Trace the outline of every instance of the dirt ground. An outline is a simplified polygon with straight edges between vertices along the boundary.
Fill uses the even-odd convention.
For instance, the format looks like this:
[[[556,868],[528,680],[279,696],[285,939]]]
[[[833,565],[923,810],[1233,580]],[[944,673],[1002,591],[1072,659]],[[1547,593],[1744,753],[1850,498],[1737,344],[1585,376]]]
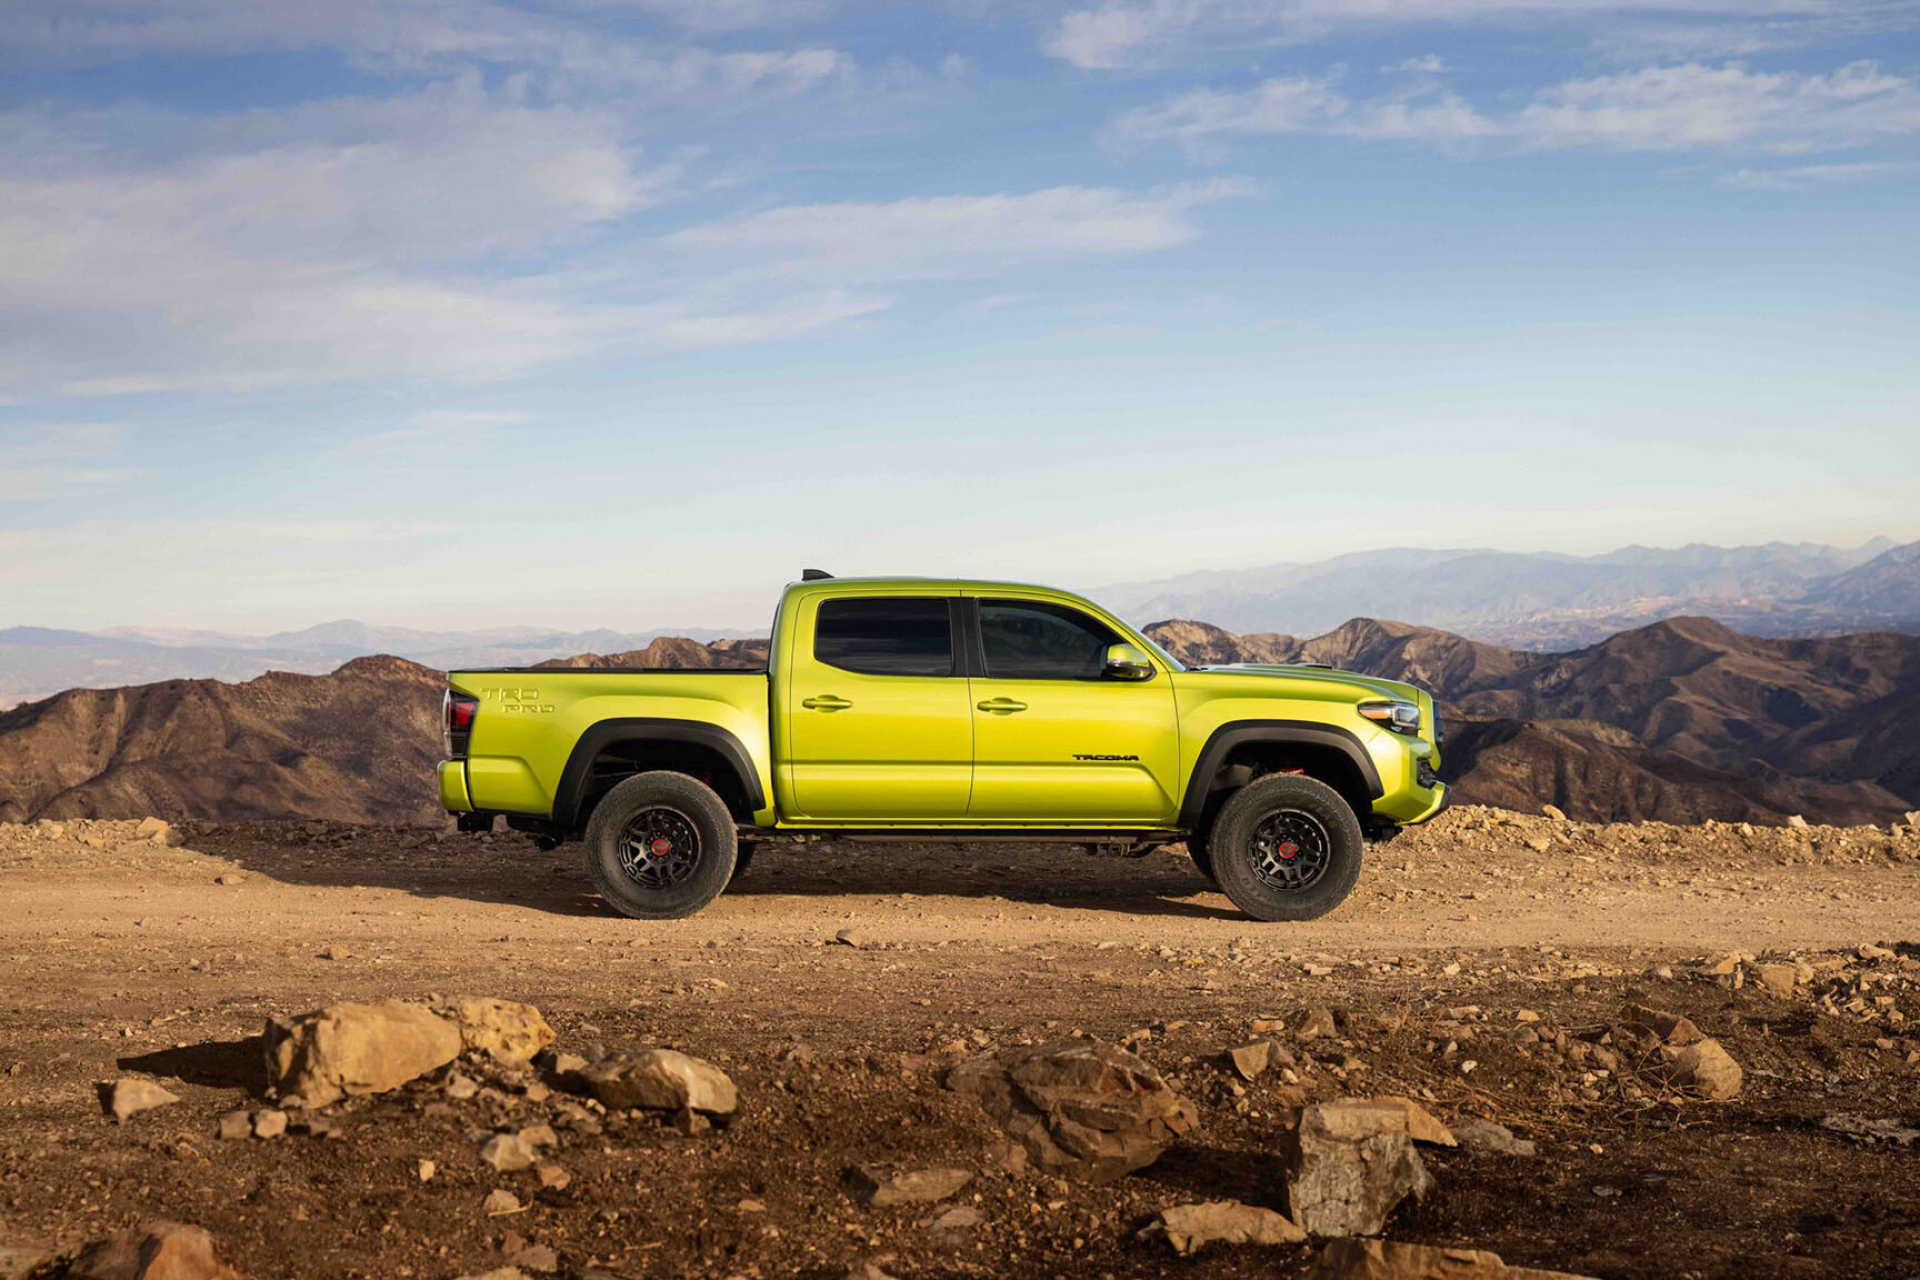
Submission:
[[[695,919],[650,925],[611,917],[592,894],[576,846],[543,853],[523,838],[328,825],[182,826],[185,848],[134,840],[132,822],[0,828],[0,1245],[66,1248],[151,1216],[206,1226],[247,1277],[453,1277],[497,1267],[528,1244],[552,1248],[563,1275],[595,1267],[617,1276],[840,1276],[865,1259],[900,1277],[1299,1276],[1314,1249],[1217,1246],[1190,1259],[1134,1234],[1163,1206],[1229,1197],[1284,1210],[1279,1144],[1301,1103],[1342,1095],[1412,1094],[1445,1120],[1490,1116],[1538,1144],[1535,1157],[1432,1151],[1437,1191],[1393,1219],[1388,1238],[1489,1248],[1512,1262],[1605,1277],[1920,1277],[1920,1034],[1920,833],[1583,825],[1467,809],[1374,850],[1354,897],[1328,920],[1265,926],[1240,917],[1176,848],[1133,860],[1046,846],[767,845],[732,891]],[[569,1051],[665,1044],[718,1062],[741,1087],[741,1111],[724,1130],[690,1137],[638,1115],[560,1129],[564,1189],[482,1164],[472,1136],[560,1117],[561,1102],[494,1089],[457,1101],[434,1079],[331,1108],[336,1135],[216,1141],[218,1115],[260,1101],[262,1020],[338,1001],[426,997],[429,993],[490,995],[537,1003]],[[943,1069],[963,1056],[1083,1034],[1129,1044],[1199,1107],[1201,1127],[1147,1170],[1096,1188],[1001,1169],[998,1136],[974,1103],[942,1088]],[[1701,1102],[1596,1049],[1629,1002],[1687,1014],[1746,1069],[1738,1099]],[[951,1203],[864,1210],[844,1187],[848,1167],[872,1163],[979,1170]],[[102,1116],[93,1083],[129,1075],[154,1078],[183,1100],[116,1125]],[[1242,1084],[1221,1057],[1271,1018],[1299,1066]],[[979,1225],[940,1231],[926,1224],[954,1203],[979,1209]],[[1764,959],[1799,965],[1790,992],[1757,981]],[[488,1218],[481,1201],[504,1186],[528,1207]],[[1303,1012],[1331,1009],[1336,1034],[1303,1038]]]

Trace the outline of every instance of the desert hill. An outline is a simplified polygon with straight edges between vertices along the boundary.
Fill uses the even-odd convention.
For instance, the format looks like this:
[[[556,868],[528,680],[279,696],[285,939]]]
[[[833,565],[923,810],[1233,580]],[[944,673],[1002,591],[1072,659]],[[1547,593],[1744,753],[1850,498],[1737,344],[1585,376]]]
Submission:
[[[1436,691],[1449,724],[1445,771],[1461,800],[1530,810],[1550,801],[1577,818],[1783,822],[1793,814],[1833,823],[1888,822],[1920,804],[1920,738],[1910,728],[1920,709],[1920,638],[1883,633],[1785,641],[1741,635],[1707,619],[1677,619],[1630,631],[1569,654],[1535,654],[1392,621],[1356,619],[1306,640],[1272,633],[1240,636],[1200,622],[1171,620],[1147,628],[1157,642],[1190,663],[1317,661],[1421,684]],[[273,672],[243,683],[180,679],[114,689],[74,689],[0,714],[0,819],[87,817],[318,818],[362,822],[441,822],[431,774],[440,753],[441,672],[403,659],[372,656],[320,676]],[[765,668],[767,641],[659,637],[642,648],[606,655],[582,654],[541,664],[553,668]]]
[[[1504,649],[1428,628],[1358,618],[1310,641],[1262,634],[1243,638],[1184,619],[1154,624],[1146,631],[1184,661],[1318,661],[1419,684],[1436,692],[1451,726],[1446,773],[1459,780],[1462,800],[1527,808],[1548,800],[1592,820],[1702,817],[1777,822],[1794,813],[1852,822],[1889,821],[1920,803],[1920,739],[1904,729],[1920,711],[1920,638],[1882,632],[1795,641],[1744,636],[1708,618],[1678,618],[1627,631],[1570,654],[1542,654]]]

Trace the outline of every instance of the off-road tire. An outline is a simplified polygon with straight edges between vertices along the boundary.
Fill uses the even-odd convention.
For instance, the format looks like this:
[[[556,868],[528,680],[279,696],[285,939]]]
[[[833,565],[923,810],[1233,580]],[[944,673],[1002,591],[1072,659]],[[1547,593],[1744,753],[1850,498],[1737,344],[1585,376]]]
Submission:
[[[1245,914],[1262,921],[1303,921],[1325,916],[1345,900],[1359,877],[1365,841],[1362,828],[1351,807],[1332,787],[1309,777],[1291,774],[1262,777],[1237,790],[1224,804],[1210,830],[1207,846],[1218,885]]]
[[[619,913],[636,919],[668,919],[689,916],[701,910],[725,889],[736,867],[737,837],[733,816],[713,789],[686,774],[656,770],[627,778],[610,790],[593,809],[584,838],[589,873],[600,895]],[[635,846],[636,835],[647,837],[644,845]],[[665,841],[665,851],[655,851],[660,841]]]

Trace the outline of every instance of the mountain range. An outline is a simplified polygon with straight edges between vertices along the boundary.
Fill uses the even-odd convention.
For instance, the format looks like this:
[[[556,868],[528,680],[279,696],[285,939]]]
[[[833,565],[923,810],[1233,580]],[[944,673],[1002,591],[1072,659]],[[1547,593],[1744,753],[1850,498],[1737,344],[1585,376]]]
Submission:
[[[1753,636],[1803,636],[1886,630],[1920,633],[1920,542],[1899,546],[1883,538],[1850,549],[1805,543],[1739,547],[1628,548],[1593,557],[1478,550],[1385,550],[1262,568],[1213,571],[1097,589],[1089,594],[1129,619],[1202,618],[1236,632],[1323,633],[1356,616],[1402,618],[1474,639],[1526,650],[1574,649],[1667,617],[1706,615]],[[0,629],[0,708],[77,687],[109,687],[184,678],[247,679],[272,669],[319,675],[361,655],[384,652],[433,668],[534,664],[568,654],[630,652],[662,636],[708,641],[733,632],[699,628],[569,631],[531,627],[426,631],[341,620],[296,631],[259,635],[125,626],[94,632],[23,626]]]
[[[1191,664],[1320,661],[1421,684],[1440,698],[1446,730],[1444,769],[1460,800],[1530,810],[1551,802],[1578,819],[1783,822],[1796,813],[1818,823],[1890,822],[1920,804],[1920,638],[1885,632],[1798,640],[1746,636],[1710,619],[1681,617],[1630,630],[1575,651],[1542,655],[1403,623],[1358,618],[1308,640],[1275,633],[1236,634],[1198,621],[1168,620],[1146,628],[1156,642]],[[237,684],[198,678],[111,689],[74,689],[0,713],[0,820],[72,817],[328,818],[353,821],[442,823],[430,781],[440,750],[440,673],[404,658],[358,658],[323,676],[274,672]],[[635,651],[552,659],[548,665],[575,667],[763,666],[766,642],[662,637]]]
[[[1782,543],[1727,548],[1697,544],[1670,550],[1633,546],[1591,557],[1475,549],[1397,549],[1357,553],[1320,561],[1202,572],[1096,589],[1090,596],[1127,618],[1201,618],[1232,631],[1318,634],[1356,616],[1403,618],[1479,640],[1530,650],[1574,649],[1668,617],[1705,616],[1758,636],[1806,636],[1880,630],[1920,632],[1920,542],[1898,545],[1882,537],[1854,548]]]

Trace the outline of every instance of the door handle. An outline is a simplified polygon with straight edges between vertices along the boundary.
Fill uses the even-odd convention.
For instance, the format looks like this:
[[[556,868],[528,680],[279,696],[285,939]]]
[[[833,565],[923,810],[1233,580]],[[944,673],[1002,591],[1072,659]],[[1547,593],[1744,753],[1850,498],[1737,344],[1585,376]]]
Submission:
[[[982,701],[977,704],[979,710],[994,714],[1009,714],[1026,710],[1027,704],[1010,698],[999,697]]]
[[[831,712],[846,709],[854,705],[849,701],[833,695],[825,695],[806,699],[800,704],[807,709]]]

